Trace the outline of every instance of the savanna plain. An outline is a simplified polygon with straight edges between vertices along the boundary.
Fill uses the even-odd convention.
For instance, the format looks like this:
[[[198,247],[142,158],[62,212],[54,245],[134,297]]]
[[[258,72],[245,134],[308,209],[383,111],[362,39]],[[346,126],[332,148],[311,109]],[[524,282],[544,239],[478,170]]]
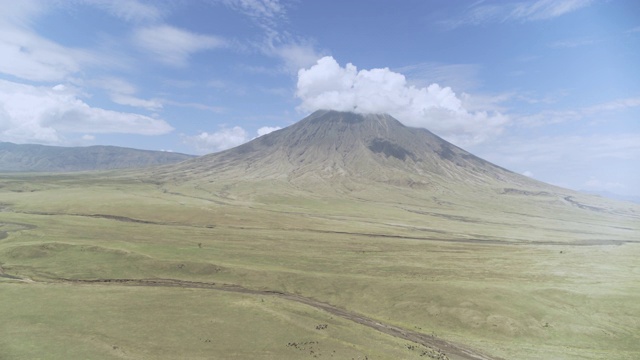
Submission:
[[[579,193],[568,199],[522,191],[479,192],[470,187],[451,192],[418,191],[389,184],[374,188],[352,184],[348,192],[307,191],[273,181],[233,182],[197,182],[159,179],[139,171],[65,174],[3,174],[0,183],[0,359],[302,359],[306,358],[339,359],[640,359],[640,213],[637,206],[589,197],[589,206],[581,206]],[[422,334],[427,341],[411,341],[413,335]]]

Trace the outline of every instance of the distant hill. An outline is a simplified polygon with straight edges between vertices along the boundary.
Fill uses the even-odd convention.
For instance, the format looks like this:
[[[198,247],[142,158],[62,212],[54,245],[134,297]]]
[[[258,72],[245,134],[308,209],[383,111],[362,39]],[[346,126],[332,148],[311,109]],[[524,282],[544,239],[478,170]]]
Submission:
[[[111,146],[63,147],[28,144],[16,144],[5,142],[0,142],[0,172],[61,172],[116,169],[138,168],[175,163],[195,158],[191,155],[168,152],[142,150]]]
[[[603,197],[620,201],[634,202],[635,203],[640,204],[640,196],[636,196],[624,195],[613,193],[606,191],[581,190],[581,192],[596,195]]]

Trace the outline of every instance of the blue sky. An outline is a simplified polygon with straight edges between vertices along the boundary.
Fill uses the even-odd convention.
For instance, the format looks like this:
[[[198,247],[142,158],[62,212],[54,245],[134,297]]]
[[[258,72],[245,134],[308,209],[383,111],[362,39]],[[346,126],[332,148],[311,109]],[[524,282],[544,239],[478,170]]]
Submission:
[[[164,1],[118,0],[0,0],[0,141],[70,146],[111,145],[199,154],[220,151],[291,124],[318,108],[389,113],[408,125],[424,127],[471,152],[504,167],[550,183],[576,189],[601,190],[640,197],[640,5],[636,0],[425,1],[183,0]]]

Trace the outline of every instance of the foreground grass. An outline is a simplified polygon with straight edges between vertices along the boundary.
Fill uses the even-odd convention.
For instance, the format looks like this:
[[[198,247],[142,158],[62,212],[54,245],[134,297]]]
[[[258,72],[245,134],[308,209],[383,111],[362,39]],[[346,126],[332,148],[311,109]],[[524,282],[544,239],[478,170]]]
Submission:
[[[133,178],[85,177],[5,177],[0,188],[4,210],[0,221],[7,236],[0,241],[0,264],[6,273],[49,282],[57,278],[164,278],[231,283],[250,288],[284,291],[310,297],[387,322],[462,343],[500,357],[523,359],[553,358],[558,359],[640,358],[640,291],[638,287],[640,244],[623,242],[638,240],[638,218],[552,207],[545,198],[538,205],[491,202],[475,194],[464,201],[485,203],[485,207],[499,206],[498,212],[462,206],[459,198],[448,198],[449,205],[435,204],[431,198],[398,201],[402,193],[389,194],[380,202],[359,199],[270,195],[255,188],[221,193],[214,188],[156,186]],[[301,358],[301,350],[285,346],[289,343],[318,341],[325,357],[340,352],[338,358],[417,358],[421,353],[407,349],[406,343],[304,306],[279,299],[264,300],[250,295],[215,293],[197,290],[117,287],[102,288],[53,284],[19,284],[9,278],[0,281],[1,348],[7,358],[212,358]],[[326,322],[329,331],[314,328]]]
[[[0,329],[0,345],[3,359],[78,359],[82,358],[99,359],[182,358],[295,359],[320,357],[327,358],[420,358],[421,351],[407,349],[406,343],[306,306],[278,299],[195,289],[179,289],[87,286],[2,283],[2,306],[0,313],[3,323]]]

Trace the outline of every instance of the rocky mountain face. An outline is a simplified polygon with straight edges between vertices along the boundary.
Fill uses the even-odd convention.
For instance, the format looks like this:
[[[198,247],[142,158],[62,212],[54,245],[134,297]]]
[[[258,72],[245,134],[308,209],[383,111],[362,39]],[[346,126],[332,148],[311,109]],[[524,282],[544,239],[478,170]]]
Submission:
[[[110,146],[72,147],[62,147],[27,144],[20,145],[6,142],[0,144],[0,172],[57,172],[80,171],[137,168],[174,163],[194,158],[194,156],[176,153],[156,151],[149,151]]]
[[[485,161],[449,143],[425,129],[407,127],[387,114],[360,114],[332,111],[318,111],[289,127],[270,133],[238,147],[218,153],[208,155],[179,165],[173,170],[194,176],[245,179],[280,179],[301,185],[307,182],[336,182],[353,181],[376,182],[411,187],[429,187],[457,182],[469,185],[501,182],[526,186],[542,186],[542,184]]]

